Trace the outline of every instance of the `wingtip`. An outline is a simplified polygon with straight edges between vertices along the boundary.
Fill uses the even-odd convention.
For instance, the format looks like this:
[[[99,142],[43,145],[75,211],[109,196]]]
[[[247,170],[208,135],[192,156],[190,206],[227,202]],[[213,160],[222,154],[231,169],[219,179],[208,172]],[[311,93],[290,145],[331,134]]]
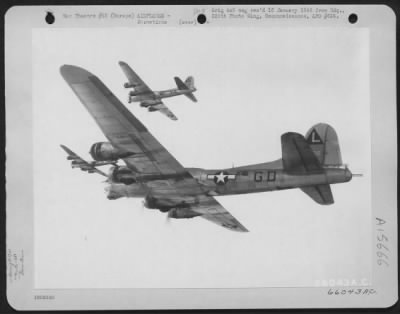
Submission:
[[[249,232],[250,231],[242,226],[241,228],[231,228],[231,230],[236,232],[245,233]]]
[[[63,77],[69,84],[80,83],[87,80],[94,75],[88,71],[78,66],[65,64],[60,67],[60,72]]]
[[[69,155],[73,154],[73,153],[69,148],[64,145],[61,144],[60,146],[63,150],[63,151]]]
[[[231,231],[241,232],[246,233],[244,232],[249,232],[249,230],[242,225],[240,224],[238,225],[230,226],[229,229],[233,230]]]
[[[175,121],[179,119],[174,115],[172,113],[167,116],[170,118],[170,119]]]

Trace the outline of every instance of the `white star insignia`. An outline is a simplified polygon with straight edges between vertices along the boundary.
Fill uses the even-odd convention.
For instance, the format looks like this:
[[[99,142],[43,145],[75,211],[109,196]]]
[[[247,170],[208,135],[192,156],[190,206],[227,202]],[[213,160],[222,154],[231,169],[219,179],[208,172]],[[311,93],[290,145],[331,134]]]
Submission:
[[[217,180],[216,179],[216,183],[225,183],[225,178],[228,176],[222,172],[220,172],[220,173],[214,176]]]

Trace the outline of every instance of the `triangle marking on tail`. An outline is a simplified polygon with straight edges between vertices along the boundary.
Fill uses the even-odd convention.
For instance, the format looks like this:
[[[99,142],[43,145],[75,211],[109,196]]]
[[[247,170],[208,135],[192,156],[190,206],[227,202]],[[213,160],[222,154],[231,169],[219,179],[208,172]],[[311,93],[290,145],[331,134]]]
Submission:
[[[307,143],[312,144],[322,144],[323,142],[321,138],[318,133],[317,133],[315,129],[313,129],[310,134],[308,138],[307,139]]]

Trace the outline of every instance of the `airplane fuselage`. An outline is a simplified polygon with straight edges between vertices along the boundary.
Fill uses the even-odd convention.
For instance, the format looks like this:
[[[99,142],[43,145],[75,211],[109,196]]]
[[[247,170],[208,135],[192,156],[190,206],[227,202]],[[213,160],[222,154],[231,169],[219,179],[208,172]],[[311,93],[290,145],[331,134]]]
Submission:
[[[256,165],[225,169],[220,170],[216,169],[185,168],[191,175],[204,189],[205,193],[212,196],[254,193],[288,189],[327,184],[343,183],[351,180],[352,176],[351,172],[345,167],[324,167],[322,171],[311,173],[289,173],[278,165],[282,164],[279,159],[278,161]],[[164,178],[154,178],[156,179],[129,184],[113,183],[107,188],[109,199],[115,199],[121,197],[146,197],[151,189],[152,195],[168,196],[170,203],[173,196],[169,191],[169,186]],[[179,191],[186,196],[197,196],[188,189]],[[178,183],[180,179],[176,179]]]
[[[132,102],[139,102],[154,101],[166,98],[192,93],[196,91],[196,89],[194,88],[183,90],[175,88],[176,89],[171,89],[160,91],[156,91],[149,93],[135,93],[134,91],[130,92],[129,97],[129,101]]]

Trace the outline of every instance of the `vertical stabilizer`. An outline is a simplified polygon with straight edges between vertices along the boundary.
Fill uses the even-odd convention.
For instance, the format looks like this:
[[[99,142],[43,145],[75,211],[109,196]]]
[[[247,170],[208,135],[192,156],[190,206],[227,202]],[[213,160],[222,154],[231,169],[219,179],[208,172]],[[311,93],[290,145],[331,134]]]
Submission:
[[[184,82],[186,86],[190,89],[194,89],[195,88],[194,85],[194,78],[191,76],[190,76],[184,81],[186,82]]]
[[[307,142],[317,158],[322,165],[327,165],[338,166],[342,165],[342,161],[340,149],[337,135],[334,129],[329,124],[320,123],[313,126],[307,133],[305,137]]]

